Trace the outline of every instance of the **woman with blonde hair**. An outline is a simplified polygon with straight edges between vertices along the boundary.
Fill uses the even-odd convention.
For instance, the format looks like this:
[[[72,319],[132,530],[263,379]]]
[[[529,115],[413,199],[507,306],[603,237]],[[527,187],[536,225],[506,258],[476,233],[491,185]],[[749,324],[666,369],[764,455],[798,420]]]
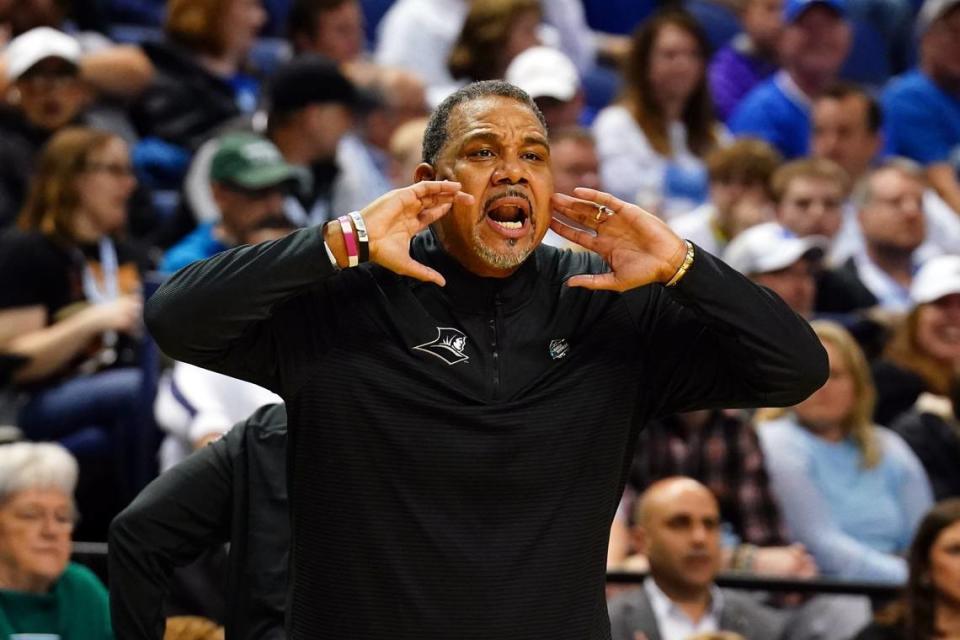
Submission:
[[[134,423],[140,395],[142,374],[136,366],[141,313],[140,272],[143,262],[121,238],[126,221],[126,204],[135,186],[126,143],[115,134],[77,126],[58,131],[41,153],[26,203],[19,218],[19,227],[0,236],[0,351],[24,358],[25,364],[14,373],[14,383],[28,398],[17,417],[17,425],[33,440],[59,439],[74,450],[97,441],[109,440],[117,460],[134,463],[121,449],[140,427]]]
[[[537,32],[542,16],[540,0],[473,0],[459,36],[452,49],[448,61],[448,67],[451,75],[455,80],[469,82],[503,78],[506,70],[513,58],[529,48],[541,44]]]
[[[635,203],[668,219],[691,210],[705,200],[707,193],[707,176],[704,164],[706,155],[729,139],[729,135],[714,115],[705,73],[709,44],[701,27],[688,13],[670,8],[645,21],[634,34],[624,73],[624,87],[619,100],[599,113],[593,127],[600,159],[602,181],[611,193],[621,199]]]
[[[811,324],[829,355],[830,375],[825,385],[803,402],[789,409],[760,412],[757,428],[773,490],[794,540],[805,545],[824,575],[850,579],[901,582],[907,579],[907,564],[901,554],[907,549],[919,521],[932,504],[931,488],[919,460],[899,436],[871,422],[876,394],[865,357],[852,336],[837,324],[817,320]]]

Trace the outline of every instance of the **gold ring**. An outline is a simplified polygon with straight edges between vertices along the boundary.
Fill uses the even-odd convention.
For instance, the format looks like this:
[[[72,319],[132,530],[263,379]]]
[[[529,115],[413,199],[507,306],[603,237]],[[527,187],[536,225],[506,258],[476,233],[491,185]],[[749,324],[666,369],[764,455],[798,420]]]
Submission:
[[[595,217],[595,222],[600,222],[614,215],[614,211],[603,205],[598,205],[598,209],[597,213]]]

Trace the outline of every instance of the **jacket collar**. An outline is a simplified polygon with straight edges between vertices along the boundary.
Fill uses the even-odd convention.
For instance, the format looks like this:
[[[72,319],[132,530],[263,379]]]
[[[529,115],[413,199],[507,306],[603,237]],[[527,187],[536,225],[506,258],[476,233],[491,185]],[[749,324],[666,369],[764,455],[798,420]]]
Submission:
[[[456,259],[446,252],[431,228],[414,238],[411,244],[411,254],[413,258],[435,269],[445,277],[447,284],[440,290],[454,307],[467,311],[478,313],[491,311],[497,303],[506,311],[517,309],[530,301],[538,280],[540,271],[538,253],[534,251],[515,273],[505,278],[480,277],[466,270]]]

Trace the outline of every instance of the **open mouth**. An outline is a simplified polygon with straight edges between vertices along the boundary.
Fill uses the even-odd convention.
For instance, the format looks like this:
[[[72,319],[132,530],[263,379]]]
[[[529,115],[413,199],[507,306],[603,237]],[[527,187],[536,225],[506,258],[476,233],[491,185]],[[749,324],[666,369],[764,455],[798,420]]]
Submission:
[[[485,209],[485,215],[488,222],[495,230],[508,237],[517,237],[523,234],[529,224],[531,209],[530,203],[525,197],[515,196],[503,196],[495,199],[488,203]]]

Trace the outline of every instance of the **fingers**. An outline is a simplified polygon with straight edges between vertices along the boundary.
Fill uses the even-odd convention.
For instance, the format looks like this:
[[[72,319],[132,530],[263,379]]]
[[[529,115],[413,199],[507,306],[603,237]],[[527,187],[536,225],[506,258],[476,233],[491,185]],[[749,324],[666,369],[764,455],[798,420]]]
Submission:
[[[431,282],[442,287],[446,284],[445,278],[437,271],[412,259],[408,259],[403,263],[393,270],[401,275],[408,276],[426,282]]]
[[[448,213],[454,204],[451,202],[441,204],[423,209],[417,216],[420,225],[419,230],[421,230],[425,228]]]
[[[460,192],[461,186],[460,182],[446,181],[422,181],[405,188],[412,190],[422,201],[425,197],[447,194],[452,196]]]
[[[617,213],[617,209],[606,205],[608,211],[604,212],[596,202],[584,199],[576,198],[563,194],[555,194],[550,202],[556,211],[566,216],[578,224],[587,228],[596,229],[608,222],[611,217]],[[592,190],[587,190],[598,194]]]
[[[549,226],[554,232],[568,240],[589,250],[597,251],[597,241],[595,236],[589,233],[572,227],[553,217]]]
[[[611,209],[617,213],[632,205],[619,199],[608,193],[584,187],[578,187],[573,190],[576,197],[590,202],[596,205],[604,205]]]
[[[593,290],[609,290],[618,291],[622,289],[614,274],[612,272],[601,274],[583,274],[574,276],[566,281],[566,285],[572,287],[580,287]]]

